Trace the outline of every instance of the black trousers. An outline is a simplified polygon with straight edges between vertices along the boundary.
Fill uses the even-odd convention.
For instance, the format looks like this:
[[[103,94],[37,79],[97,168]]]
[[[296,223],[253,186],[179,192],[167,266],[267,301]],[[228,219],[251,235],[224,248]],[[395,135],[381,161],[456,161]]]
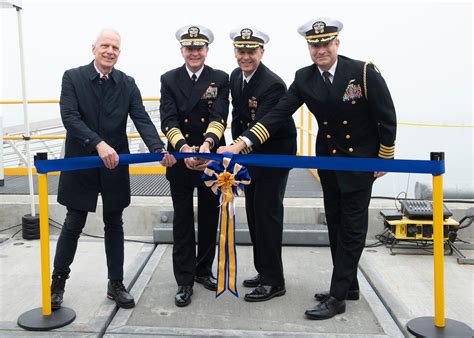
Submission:
[[[245,186],[245,201],[247,218],[251,240],[253,245],[254,264],[256,269],[260,276],[262,285],[281,286],[285,285],[283,266],[281,253],[282,251],[282,239],[284,210],[283,201],[289,173],[289,170],[273,169],[268,169],[268,171],[263,171],[259,168],[253,168],[252,173],[258,173],[252,176],[252,180],[250,185]]]
[[[178,285],[194,285],[194,276],[207,276],[212,275],[212,265],[215,257],[219,208],[219,203],[218,198],[200,179],[201,172],[195,172],[191,173],[186,173],[177,180],[174,176],[170,181],[171,196],[172,198],[174,211],[173,224],[173,238],[174,242],[173,251],[173,268],[176,281]],[[193,193],[195,188],[197,188],[198,202],[198,210],[197,215],[198,219],[197,254],[196,253],[196,244],[194,224],[193,199]],[[199,177],[189,179],[188,174]]]
[[[86,221],[88,212],[84,211],[67,208],[67,214],[57,243],[54,264],[53,276],[57,275],[68,276],[70,272],[70,266],[74,259],[77,247],[78,240]],[[104,238],[109,280],[123,280],[124,248],[124,237],[122,215],[124,209],[114,210],[106,210],[105,207],[103,212],[104,232]]]
[[[372,182],[364,189],[348,192],[343,192],[337,182],[334,172],[328,171],[320,174],[324,197],[324,202],[333,266],[330,290],[330,294],[338,300],[345,300],[348,290],[355,290],[359,289],[357,278],[357,268],[360,257],[364,248],[368,227],[368,209],[370,202],[372,187]]]

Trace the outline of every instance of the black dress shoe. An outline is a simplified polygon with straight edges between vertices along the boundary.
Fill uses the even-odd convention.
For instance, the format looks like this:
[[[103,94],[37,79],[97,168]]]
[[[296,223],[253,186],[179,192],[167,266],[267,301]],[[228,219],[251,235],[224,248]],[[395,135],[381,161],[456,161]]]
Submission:
[[[256,276],[246,279],[242,283],[244,287],[254,287],[254,288],[260,285],[260,276],[258,273]]]
[[[344,313],[346,308],[344,300],[340,301],[330,295],[329,298],[324,302],[319,303],[316,307],[311,310],[306,310],[305,314],[308,319],[317,320],[322,320],[331,318],[338,314]]]
[[[250,302],[255,302],[266,301],[271,299],[275,297],[283,296],[286,292],[285,286],[276,286],[260,285],[249,293],[245,294],[244,300]]]
[[[359,300],[360,298],[360,291],[358,290],[349,290],[346,297],[346,300]],[[314,295],[314,297],[317,301],[322,302],[324,302],[328,297],[329,299],[329,291],[324,291],[326,292],[319,292]]]
[[[179,307],[183,307],[189,305],[191,302],[191,297],[193,293],[193,287],[191,286],[179,286],[177,292],[175,296],[175,305]]]
[[[52,277],[51,290],[51,306],[53,311],[58,309],[61,308],[61,305],[63,301],[63,297],[65,290],[65,286],[66,280],[70,277],[68,276],[56,275]]]
[[[201,284],[207,289],[212,291],[216,291],[217,289],[217,281],[215,277],[211,275],[209,276],[205,276],[201,277],[199,276],[195,276],[195,280],[196,282]]]
[[[135,307],[135,303],[134,299],[126,289],[122,282],[122,281],[113,280],[109,280],[107,290],[107,297],[115,301],[118,307],[127,309]]]

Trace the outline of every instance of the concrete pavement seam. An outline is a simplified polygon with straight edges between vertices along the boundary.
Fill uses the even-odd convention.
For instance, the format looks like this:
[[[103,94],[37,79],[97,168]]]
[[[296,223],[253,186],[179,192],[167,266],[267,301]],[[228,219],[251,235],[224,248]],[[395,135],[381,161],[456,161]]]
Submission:
[[[138,304],[139,300],[149,282],[165,251],[168,245],[157,245],[153,251],[140,272],[137,276],[136,280],[131,291]],[[111,333],[115,333],[116,329],[118,329],[122,327],[126,327],[128,321],[133,312],[133,309],[127,310],[119,309],[109,323],[108,328],[107,326],[103,334]]]

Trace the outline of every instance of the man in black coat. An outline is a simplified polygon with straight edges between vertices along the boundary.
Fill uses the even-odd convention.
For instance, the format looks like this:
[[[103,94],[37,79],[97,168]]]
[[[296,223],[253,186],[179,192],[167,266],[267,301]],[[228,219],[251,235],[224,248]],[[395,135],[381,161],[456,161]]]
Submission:
[[[229,90],[228,75],[222,71],[214,69],[204,64],[208,50],[208,46],[213,40],[213,34],[208,28],[198,25],[188,25],[177,30],[176,37],[181,45],[181,51],[185,64],[162,75],[161,80],[161,99],[160,108],[161,126],[169,141],[168,146],[169,151],[208,153],[215,150],[217,146],[225,144],[223,136],[225,130],[229,107]],[[212,274],[212,265],[215,254],[219,210],[217,197],[201,180],[202,173],[207,164],[195,158],[188,158],[180,161],[166,172],[170,185],[174,211],[173,224],[173,269],[178,288],[175,298],[175,304],[180,307],[190,304],[195,280],[211,291],[216,291],[216,280]],[[198,221],[198,247],[196,256],[193,204],[193,192],[197,187],[198,207],[197,213]]]
[[[118,154],[130,154],[126,132],[127,118],[130,116],[144,141],[151,152],[161,152],[165,146],[143,105],[140,92],[133,78],[114,68],[120,54],[120,35],[115,31],[107,29],[101,31],[92,47],[94,59],[90,64],[69,70],[64,73],[60,101],[60,110],[63,123],[66,129],[65,158],[98,155],[103,160],[105,168],[61,172],[58,190],[58,202],[67,207],[67,215],[57,243],[51,289],[52,308],[57,309],[61,306],[66,279],[69,278],[70,268],[75,255],[78,239],[85,224],[88,212],[95,212],[99,192],[103,202],[104,239],[109,279],[107,297],[114,300],[119,307],[130,308],[135,305],[134,300],[123,285],[124,239],[122,216],[123,209],[130,204],[130,182],[128,165],[120,166]],[[176,159],[167,153],[161,163],[167,166],[172,165]]]
[[[250,302],[265,301],[277,296],[282,296],[286,293],[282,259],[281,255],[284,211],[283,200],[289,173],[289,169],[254,167],[248,167],[251,177],[251,184],[245,187],[245,201],[248,225],[253,246],[254,266],[258,273],[255,277],[244,280],[243,286],[256,288],[245,296],[245,300]],[[241,135],[255,125],[261,118],[266,115],[286,92],[286,86],[282,79],[265,66],[261,61],[264,53],[264,46],[270,39],[265,33],[254,28],[246,28],[231,31],[230,36],[233,41],[235,56],[239,67],[232,72],[230,83],[233,109],[232,114],[232,138],[239,141]],[[296,130],[293,118],[290,115],[267,143],[245,149],[244,153],[283,154],[296,155]],[[219,151],[223,151],[226,147],[222,147]]]
[[[316,142],[316,152],[317,156],[379,158],[390,159],[394,157],[396,129],[396,114],[390,93],[384,80],[378,71],[373,65],[337,55],[339,43],[338,34],[342,27],[342,22],[329,18],[319,18],[302,25],[297,31],[306,38],[310,55],[314,64],[297,71],[294,80],[287,93],[272,110],[249,131],[244,133],[241,141],[231,147],[233,152],[239,152],[249,146],[259,145],[269,140],[292,113],[304,103],[316,118],[319,127]],[[359,291],[356,277],[358,262],[365,244],[368,224],[368,208],[370,201],[372,185],[375,179],[386,174],[379,172],[374,173],[325,170],[319,170],[324,196],[324,202],[333,262],[333,270],[329,292],[319,292],[315,296],[320,302],[315,308],[304,312],[309,319],[327,319],[345,311],[345,299],[359,299]]]

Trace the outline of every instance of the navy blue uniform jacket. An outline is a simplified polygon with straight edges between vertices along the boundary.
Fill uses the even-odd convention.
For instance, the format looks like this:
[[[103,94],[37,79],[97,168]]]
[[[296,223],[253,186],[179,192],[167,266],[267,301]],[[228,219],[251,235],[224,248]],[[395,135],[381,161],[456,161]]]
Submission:
[[[315,117],[318,124],[318,132],[316,140],[316,155],[337,157],[388,158],[394,158],[396,130],[396,114],[389,90],[383,78],[371,63],[365,69],[364,62],[338,55],[338,61],[331,91],[328,92],[318,67],[314,64],[296,71],[294,80],[285,96],[280,100],[276,106],[248,131],[242,135],[247,137],[257,146],[269,140],[287,120],[301,105],[305,104]],[[369,172],[336,171],[337,180],[342,191],[349,192],[364,189],[373,182],[373,174]]]

